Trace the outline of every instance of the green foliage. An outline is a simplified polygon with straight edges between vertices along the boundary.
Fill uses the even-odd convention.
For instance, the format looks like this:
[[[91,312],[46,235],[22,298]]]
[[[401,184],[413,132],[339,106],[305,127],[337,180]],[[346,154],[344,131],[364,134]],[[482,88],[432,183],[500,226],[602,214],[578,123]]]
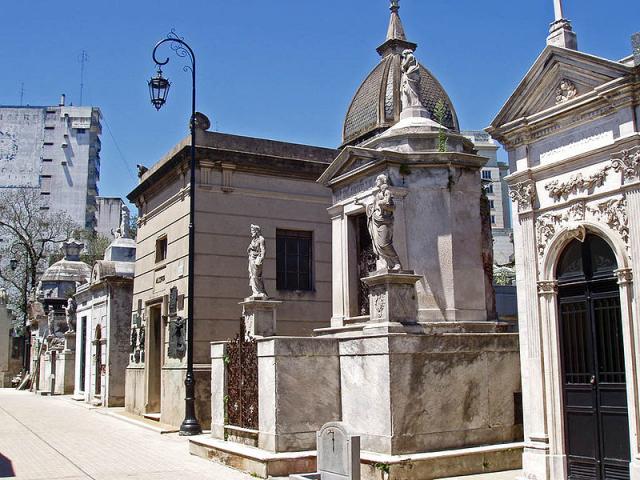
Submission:
[[[434,115],[436,120],[440,126],[438,136],[438,152],[446,152],[448,139],[446,134],[444,124],[447,111],[445,102],[441,99],[437,101],[434,110]]]
[[[390,465],[386,463],[375,463],[374,466],[374,468],[383,472],[387,474],[387,476],[390,472]]]
[[[404,176],[410,175],[411,173],[411,171],[408,165],[404,164],[401,164],[399,168],[399,173]]]

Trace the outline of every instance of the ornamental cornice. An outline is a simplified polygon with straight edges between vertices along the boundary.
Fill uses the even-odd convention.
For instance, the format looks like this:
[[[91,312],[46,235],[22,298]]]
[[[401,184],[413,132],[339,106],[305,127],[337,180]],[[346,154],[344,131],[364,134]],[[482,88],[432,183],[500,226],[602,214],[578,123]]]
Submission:
[[[535,181],[529,180],[524,181],[509,186],[509,195],[512,201],[517,204],[518,212],[532,210],[537,196]]]
[[[603,185],[607,177],[609,171],[613,166],[607,165],[591,175],[585,176],[581,173],[574,174],[567,182],[561,182],[557,180],[552,181],[545,185],[545,189],[549,192],[549,196],[556,201],[562,198],[567,199],[570,194],[577,194],[586,191],[591,194],[595,188]]]

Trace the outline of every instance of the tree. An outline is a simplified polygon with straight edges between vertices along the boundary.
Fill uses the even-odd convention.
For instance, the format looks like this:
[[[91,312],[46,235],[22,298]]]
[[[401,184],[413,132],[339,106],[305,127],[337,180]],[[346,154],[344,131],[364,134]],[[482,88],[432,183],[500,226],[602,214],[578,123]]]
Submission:
[[[106,248],[111,244],[112,240],[98,233],[91,230],[84,230],[74,233],[75,238],[84,242],[84,247],[79,259],[92,267],[97,260],[103,260]]]
[[[28,188],[5,190],[0,196],[0,283],[8,292],[11,306],[23,314],[23,321],[26,320],[29,293],[36,288],[39,274],[48,266],[46,261],[60,243],[69,239],[75,226],[70,216],[65,212],[51,210],[42,198],[38,189]]]

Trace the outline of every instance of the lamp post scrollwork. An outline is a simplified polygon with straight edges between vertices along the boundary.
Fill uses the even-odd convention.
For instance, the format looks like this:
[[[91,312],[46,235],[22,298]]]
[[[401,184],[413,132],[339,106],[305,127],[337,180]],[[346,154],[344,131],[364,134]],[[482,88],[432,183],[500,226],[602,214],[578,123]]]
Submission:
[[[184,65],[183,70],[191,73],[192,81],[191,115],[189,124],[191,137],[190,158],[190,203],[188,237],[189,248],[188,255],[188,275],[187,332],[187,370],[185,378],[185,417],[180,428],[180,435],[196,435],[202,433],[202,429],[196,417],[195,410],[195,379],[193,367],[193,347],[194,325],[193,321],[194,291],[195,200],[196,186],[195,178],[196,160],[195,156],[196,148],[196,141],[195,137],[196,129],[196,57],[190,46],[172,30],[167,37],[159,41],[153,49],[152,57],[157,67],[157,74],[149,80],[148,85],[152,103],[158,111],[165,104],[171,83],[162,76],[162,67],[169,63],[169,57],[161,61],[157,56],[158,48],[164,44],[169,44],[171,49],[178,57],[186,58],[190,61],[190,65]]]

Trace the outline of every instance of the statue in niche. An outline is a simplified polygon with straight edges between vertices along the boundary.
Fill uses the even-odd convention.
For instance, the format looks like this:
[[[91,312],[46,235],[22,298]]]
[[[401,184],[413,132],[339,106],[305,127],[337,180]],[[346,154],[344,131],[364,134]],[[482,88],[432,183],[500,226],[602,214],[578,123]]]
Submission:
[[[258,297],[267,298],[262,275],[263,263],[266,254],[265,241],[261,233],[261,228],[257,225],[251,225],[251,242],[247,250],[249,263],[248,267],[249,277],[249,282],[252,292],[252,297]]]
[[[67,306],[64,307],[67,326],[68,328],[68,332],[75,332],[76,323],[75,312],[76,314],[77,305],[74,299],[70,297],[67,302]]]
[[[0,305],[7,305],[8,303],[8,295],[6,289],[2,288],[0,288]]]
[[[376,177],[376,186],[379,190],[375,195],[372,203],[366,206],[367,225],[372,241],[373,247],[376,257],[384,262],[387,269],[397,271],[402,269],[401,264],[397,253],[393,245],[393,237],[394,215],[395,206],[392,194],[389,188],[387,176],[383,174]],[[361,204],[358,200],[356,203]]]
[[[408,49],[403,51],[402,56],[402,69],[401,94],[402,110],[411,107],[419,107],[423,106],[420,100],[420,86],[421,80],[420,71],[420,67],[414,55],[412,50]]]

